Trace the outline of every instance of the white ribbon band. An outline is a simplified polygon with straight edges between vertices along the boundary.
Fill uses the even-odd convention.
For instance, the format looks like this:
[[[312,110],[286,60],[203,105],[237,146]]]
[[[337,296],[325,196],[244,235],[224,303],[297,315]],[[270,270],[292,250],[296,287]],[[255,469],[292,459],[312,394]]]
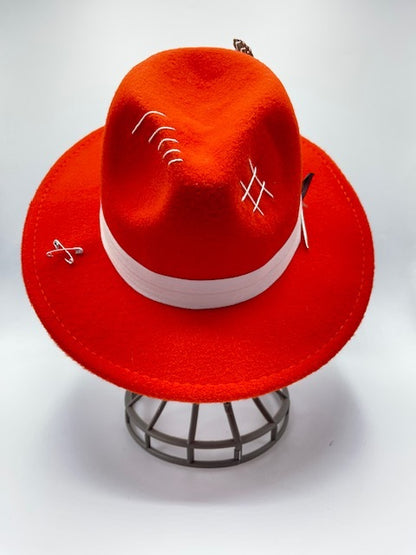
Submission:
[[[265,264],[256,270],[243,275],[229,278],[205,280],[197,280],[178,278],[159,274],[148,269],[131,257],[118,243],[112,234],[105,220],[102,210],[100,210],[100,221],[101,237],[104,248],[113,265],[122,278],[136,291],[151,299],[165,304],[183,308],[196,309],[218,308],[236,304],[257,296],[268,288],[283,274],[293,257],[300,242],[301,235],[302,205],[295,226],[288,239],[278,252]]]

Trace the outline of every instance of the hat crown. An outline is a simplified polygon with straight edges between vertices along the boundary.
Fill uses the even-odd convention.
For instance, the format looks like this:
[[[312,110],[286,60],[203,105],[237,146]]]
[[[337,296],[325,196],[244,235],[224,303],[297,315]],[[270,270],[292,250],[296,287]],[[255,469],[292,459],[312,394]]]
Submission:
[[[252,271],[266,263],[283,245],[292,231],[298,216],[301,183],[299,131],[293,109],[283,86],[274,74],[260,62],[242,53],[216,48],[189,48],[163,52],[149,58],[132,69],[123,80],[115,95],[108,116],[105,131],[102,172],[102,210],[107,223],[117,241],[130,256],[148,269],[164,275],[190,279],[215,279],[241,275]]]

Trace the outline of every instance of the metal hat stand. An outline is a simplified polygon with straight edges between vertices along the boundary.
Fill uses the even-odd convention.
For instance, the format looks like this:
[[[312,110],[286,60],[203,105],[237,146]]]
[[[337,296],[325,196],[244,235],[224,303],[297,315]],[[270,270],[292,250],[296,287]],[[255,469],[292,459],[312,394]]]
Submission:
[[[285,388],[263,396],[235,402],[204,404],[176,403],[181,406],[182,413],[189,411],[180,436],[163,430],[160,426],[161,420],[167,409],[173,402],[153,400],[153,410],[145,406],[150,398],[127,391],[125,397],[125,415],[127,427],[134,440],[149,453],[166,461],[186,466],[208,468],[223,467],[237,465],[255,458],[271,448],[284,435],[288,422],[290,402],[288,390]],[[219,408],[217,423],[225,420],[228,427],[228,433],[226,438],[208,439],[200,437],[200,414],[213,405]],[[242,403],[246,405],[255,406],[257,411],[257,418],[252,418],[250,429],[242,430],[242,422],[246,423],[246,419],[241,420],[236,414],[236,405],[240,408]],[[301,196],[304,200],[315,174],[309,172],[302,182]],[[237,40],[236,49],[252,54],[246,44]],[[210,430],[218,428],[212,425]],[[224,458],[220,456],[228,451]],[[254,427],[256,420],[258,425]]]
[[[134,440],[149,453],[168,462],[191,467],[210,468],[233,466],[253,459],[270,449],[282,436],[288,424],[290,402],[288,390],[285,388],[270,394],[240,401],[201,404],[183,403],[153,399],[127,391],[125,395],[125,415],[127,427]],[[180,428],[179,433],[172,433],[172,428]],[[212,439],[213,429],[217,438]]]

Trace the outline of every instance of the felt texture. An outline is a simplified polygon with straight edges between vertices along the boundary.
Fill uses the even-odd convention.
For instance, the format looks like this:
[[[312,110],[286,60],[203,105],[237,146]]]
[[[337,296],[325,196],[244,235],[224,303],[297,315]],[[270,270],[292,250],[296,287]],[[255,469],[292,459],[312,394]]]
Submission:
[[[132,69],[123,80],[110,107],[105,129],[102,182],[102,205],[105,218],[116,240],[123,249],[148,269],[164,275],[192,279],[210,279],[232,277],[250,272],[264,265],[283,245],[291,233],[297,219],[301,184],[299,131],[293,108],[281,83],[265,65],[250,56],[230,50],[211,48],[184,48],[156,54]],[[247,186],[252,176],[250,160],[273,197],[263,192],[257,211],[248,196],[242,201],[244,190],[240,181]],[[148,111],[157,111],[167,115],[149,114],[132,136],[132,129]],[[254,182],[249,191],[255,201],[261,190],[258,182]],[[148,142],[153,133],[161,126],[175,128],[160,131]],[[168,161],[178,157],[184,161],[168,165]],[[163,138],[174,138],[178,143],[167,141],[158,146]],[[172,148],[181,151],[166,154]]]
[[[157,398],[191,402],[222,402],[257,396],[288,385],[321,367],[340,350],[357,328],[366,309],[372,286],[374,260],[371,234],[363,208],[350,184],[325,152],[299,135],[291,107],[283,93],[284,115],[277,115],[294,136],[290,151],[297,168],[293,169],[277,158],[276,181],[266,179],[275,170],[260,155],[262,140],[273,153],[280,139],[273,136],[273,123],[261,125],[262,117],[274,120],[281,108],[264,93],[265,104],[256,109],[254,100],[239,105],[238,110],[253,110],[253,129],[246,122],[248,114],[235,121],[244,131],[241,142],[236,130],[221,132],[220,149],[213,155],[216,142],[204,127],[200,132],[201,151],[194,142],[198,126],[210,119],[193,121],[194,98],[181,99],[181,111],[168,108],[146,97],[137,104],[125,93],[117,95],[110,111],[107,128],[94,131],[66,152],[56,163],[41,184],[29,208],[22,242],[22,268],[28,295],[43,325],[62,349],[89,370],[123,388]],[[260,178],[285,186],[276,198],[291,210],[291,194],[300,196],[301,176],[315,173],[304,207],[310,250],[301,244],[285,274],[260,296],[235,306],[205,310],[191,310],[171,307],[150,300],[132,290],[115,271],[103,248],[98,227],[102,188],[104,209],[127,249],[137,248],[137,257],[148,256],[157,271],[169,269],[190,278],[206,277],[212,267],[191,254],[203,239],[215,246],[221,234],[231,233],[232,237],[248,237],[242,250],[237,245],[235,261],[231,242],[218,254],[219,260],[211,256],[217,278],[223,264],[231,274],[262,260],[284,234],[285,223],[270,197],[264,196],[264,217],[241,201],[242,189],[233,197],[232,186],[238,187],[243,168],[236,147],[223,155],[219,151],[238,142],[243,161],[255,151]],[[142,114],[134,113],[138,106],[171,114],[185,162],[164,167],[157,151],[141,154],[141,165],[132,169],[132,155],[123,152],[136,137],[130,133]],[[70,267],[59,253],[50,259],[46,255],[56,237],[67,247],[80,246],[85,250]],[[190,222],[180,223],[182,203],[192,192],[191,174],[202,176],[196,187],[198,200]],[[215,191],[224,183],[226,189],[223,209],[233,222],[222,223]],[[153,77],[162,84],[155,92],[160,97],[174,95],[174,71],[164,91],[162,72]],[[203,49],[188,80],[198,82],[198,70],[212,49]],[[202,230],[198,241],[186,235],[194,230],[200,208]],[[227,86],[219,98],[217,82],[211,102],[220,110]],[[135,202],[141,206],[122,223],[121,212]],[[224,58],[234,68],[236,56],[247,58],[251,72],[251,58],[238,52]],[[216,74],[218,63],[203,69],[203,79]],[[112,150],[120,132],[119,163]],[[151,167],[164,185],[160,197]],[[154,255],[154,250],[169,256],[166,264]],[[178,251],[178,237],[185,241],[183,257]],[[217,219],[222,233],[209,231]],[[160,226],[174,237],[158,236]],[[208,148],[208,159],[204,161],[202,144]],[[134,110],[119,105],[120,97]],[[117,192],[117,177],[125,175]],[[136,240],[129,244],[129,228]],[[220,183],[212,167],[218,166]],[[137,181],[137,192],[132,185],[134,174]],[[265,69],[269,80],[277,79]],[[170,209],[174,212],[173,223],[169,219]],[[139,240],[142,231],[147,241]],[[227,100],[224,111],[231,109]],[[261,246],[261,236],[267,245]]]

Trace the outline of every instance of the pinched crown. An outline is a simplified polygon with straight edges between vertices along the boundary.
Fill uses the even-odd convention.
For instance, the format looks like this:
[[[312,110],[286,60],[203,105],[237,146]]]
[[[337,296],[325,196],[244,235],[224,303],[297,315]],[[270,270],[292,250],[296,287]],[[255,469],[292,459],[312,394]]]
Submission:
[[[110,107],[105,130],[102,173],[102,211],[108,226],[119,245],[134,259],[147,268],[162,275],[191,279],[218,279],[246,274],[264,265],[286,242],[298,218],[301,183],[299,131],[291,103],[279,79],[258,60],[239,52],[214,48],[185,48],[156,54],[133,68],[123,80]]]

